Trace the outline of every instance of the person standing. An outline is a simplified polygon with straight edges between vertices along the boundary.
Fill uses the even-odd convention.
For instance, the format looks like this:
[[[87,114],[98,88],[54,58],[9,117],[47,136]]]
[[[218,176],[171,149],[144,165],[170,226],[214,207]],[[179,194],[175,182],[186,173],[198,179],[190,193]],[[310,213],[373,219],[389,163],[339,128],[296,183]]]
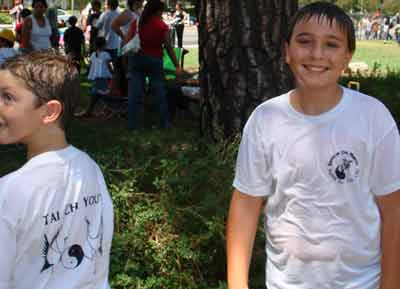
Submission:
[[[23,6],[23,1],[21,0],[15,0],[14,6],[11,10],[10,8],[9,14],[10,14],[12,18],[12,23],[14,31],[15,30],[18,24],[22,22],[22,20],[21,13],[24,7]]]
[[[184,22],[186,18],[186,14],[183,9],[181,3],[177,3],[176,6],[176,10],[174,14],[174,19],[172,24],[173,24],[177,38],[178,46],[180,48],[182,48],[183,44],[183,40]]]
[[[95,42],[98,35],[98,30],[96,26],[96,24],[101,14],[101,2],[98,0],[93,0],[91,3],[91,8],[88,13],[86,24],[84,25],[85,29],[81,28],[84,32],[88,26],[89,28],[90,26],[89,37],[89,55],[96,50]]]
[[[291,21],[285,41],[285,59],[295,78],[295,89],[263,102],[253,111],[244,128],[238,154],[232,196],[227,224],[227,267],[228,289],[249,288],[248,280],[252,250],[261,212],[265,212],[266,250],[266,287],[270,289],[284,288],[311,289],[400,289],[400,209],[400,136],[396,123],[388,109],[376,98],[345,88],[338,84],[340,76],[351,60],[356,46],[353,22],[343,10],[333,4],[321,1],[312,3],[300,9]]]
[[[25,46],[25,51],[40,50],[47,49],[51,48],[51,44],[50,39],[52,31],[49,21],[45,15],[48,6],[46,0],[33,0],[32,5],[33,9],[33,13],[25,19],[23,23],[22,34],[22,40]]]
[[[82,59],[82,51],[84,43],[84,36],[83,32],[80,28],[76,27],[77,21],[77,16],[71,16],[68,20],[70,27],[65,31],[64,36],[64,45],[65,53],[71,57],[72,61],[77,68],[77,69],[80,74],[80,63]]]
[[[118,50],[120,46],[120,41],[118,36],[111,28],[112,21],[119,15],[118,8],[119,4],[118,0],[107,0],[106,2],[107,10],[102,13],[95,26],[101,32],[101,36],[106,39],[106,47],[105,51],[109,53],[112,59],[113,64],[115,65],[118,54]]]
[[[126,9],[116,17],[114,19],[112,22],[111,27],[114,32],[115,33],[120,37],[122,42],[123,42],[126,35],[132,22],[139,18],[143,4],[143,0],[128,0],[127,3],[127,9]]]
[[[133,129],[137,128],[136,117],[138,100],[141,99],[144,93],[145,77],[148,76],[150,80],[152,94],[158,101],[162,128],[169,128],[170,122],[164,81],[163,60],[163,48],[165,47],[176,68],[176,72],[179,74],[181,70],[174,52],[169,42],[169,30],[168,26],[162,19],[162,14],[165,8],[165,4],[159,0],[149,0],[146,4],[140,18],[139,25],[137,24],[137,20],[132,22],[125,41],[127,42],[137,33],[139,33],[141,45],[141,50],[137,53],[129,56],[128,63],[128,128]],[[137,32],[137,25],[139,30]]]

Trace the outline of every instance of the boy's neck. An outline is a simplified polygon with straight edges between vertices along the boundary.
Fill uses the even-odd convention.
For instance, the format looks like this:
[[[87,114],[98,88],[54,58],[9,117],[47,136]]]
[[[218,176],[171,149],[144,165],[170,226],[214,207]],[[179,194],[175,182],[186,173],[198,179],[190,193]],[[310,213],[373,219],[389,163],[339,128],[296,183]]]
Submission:
[[[300,87],[297,87],[290,95],[290,103],[295,110],[301,113],[308,115],[319,115],[328,111],[335,107],[340,101],[343,93],[342,88],[338,85],[330,88],[325,88],[322,90],[314,89],[312,90]]]
[[[52,129],[47,130],[33,137],[26,143],[27,147],[27,159],[29,160],[34,157],[38,155],[46,152],[58,150],[66,148],[68,145],[64,132],[61,128],[57,127]]]

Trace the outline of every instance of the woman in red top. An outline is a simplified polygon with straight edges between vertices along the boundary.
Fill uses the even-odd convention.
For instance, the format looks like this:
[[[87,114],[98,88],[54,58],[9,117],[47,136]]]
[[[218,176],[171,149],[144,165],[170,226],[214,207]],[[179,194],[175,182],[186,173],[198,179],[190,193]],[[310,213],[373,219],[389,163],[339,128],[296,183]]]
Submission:
[[[128,65],[128,126],[131,130],[137,127],[136,121],[137,105],[138,101],[142,96],[144,92],[145,77],[148,76],[150,80],[152,94],[158,101],[161,120],[161,127],[166,128],[170,125],[169,121],[168,106],[164,84],[163,57],[163,48],[165,47],[168,53],[176,67],[178,75],[181,70],[173,50],[169,42],[169,29],[162,19],[162,14],[165,7],[164,3],[159,0],[149,0],[145,6],[139,21],[139,33],[141,45],[141,50],[136,54],[129,56]],[[137,22],[133,21],[127,35],[127,40],[132,38],[136,34]]]

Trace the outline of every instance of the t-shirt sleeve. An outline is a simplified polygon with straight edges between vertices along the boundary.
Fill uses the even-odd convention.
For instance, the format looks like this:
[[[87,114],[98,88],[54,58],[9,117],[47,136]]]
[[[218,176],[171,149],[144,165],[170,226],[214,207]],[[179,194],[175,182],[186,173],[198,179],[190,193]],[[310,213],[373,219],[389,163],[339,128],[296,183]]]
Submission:
[[[386,116],[381,117],[380,126],[386,125],[387,129],[380,128],[380,132],[382,132],[382,136],[376,139],[376,145],[374,146],[370,176],[370,185],[373,193],[378,196],[387,195],[400,189],[400,137],[398,129],[393,119],[387,110]]]
[[[243,193],[253,196],[269,196],[272,192],[272,174],[269,160],[268,159],[268,152],[261,136],[260,122],[257,115],[257,109],[250,117],[245,126],[240,145],[236,165],[235,175],[233,185],[236,189]]]
[[[0,251],[0,288],[9,289],[11,288],[12,282],[13,270],[16,257],[16,220],[14,220],[12,214],[9,209],[9,204],[6,197],[7,193],[7,185],[0,180],[0,208],[1,212],[0,217],[0,247],[2,248]]]

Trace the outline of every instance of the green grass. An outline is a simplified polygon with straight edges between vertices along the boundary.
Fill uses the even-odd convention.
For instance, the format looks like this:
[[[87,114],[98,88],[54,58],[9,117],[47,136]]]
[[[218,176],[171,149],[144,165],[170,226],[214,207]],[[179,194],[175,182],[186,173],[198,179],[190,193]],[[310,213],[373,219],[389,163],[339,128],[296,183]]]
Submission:
[[[394,41],[390,41],[385,44],[382,40],[372,41],[358,41],[356,51],[353,57],[353,62],[360,61],[367,63],[371,70],[376,62],[379,66],[379,67],[386,70],[388,68],[391,70],[400,70],[400,46]]]
[[[184,68],[198,68],[199,64],[198,53],[198,48],[190,48],[188,49],[189,53],[185,55],[184,62]]]

